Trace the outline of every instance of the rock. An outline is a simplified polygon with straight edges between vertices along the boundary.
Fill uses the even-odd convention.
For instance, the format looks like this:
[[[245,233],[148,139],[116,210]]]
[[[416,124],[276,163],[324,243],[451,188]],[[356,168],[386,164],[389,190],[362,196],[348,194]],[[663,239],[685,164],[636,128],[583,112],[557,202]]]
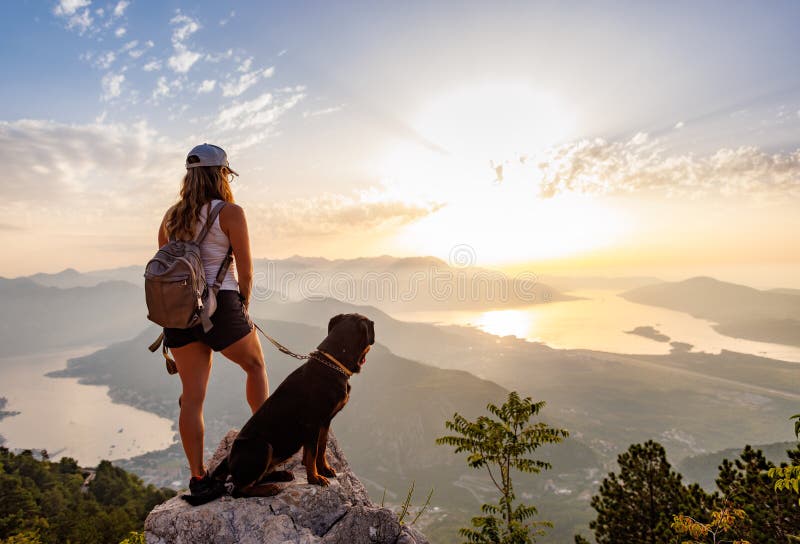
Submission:
[[[365,488],[352,471],[332,432],[330,432],[327,449],[328,461],[338,474],[327,487],[308,484],[299,453],[278,469],[291,471],[295,477],[294,481],[284,484],[282,491],[273,497],[233,498],[228,495],[204,505],[193,507],[177,496],[152,509],[145,522],[145,535],[147,544],[253,544],[257,543],[338,544],[428,544],[426,537],[412,527],[401,525],[394,513],[371,502]],[[230,430],[219,445],[208,465],[210,471],[226,456],[237,433]]]

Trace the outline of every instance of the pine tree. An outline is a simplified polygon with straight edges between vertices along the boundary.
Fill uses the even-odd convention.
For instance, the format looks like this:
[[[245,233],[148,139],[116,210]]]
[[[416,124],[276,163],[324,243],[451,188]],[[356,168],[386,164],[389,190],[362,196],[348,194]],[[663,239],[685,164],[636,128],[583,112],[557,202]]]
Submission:
[[[591,505],[597,512],[597,518],[589,523],[598,544],[617,544],[623,542],[634,542],[644,544],[661,544],[669,542],[674,536],[671,526],[674,514],[679,513],[702,517],[708,505],[713,502],[713,498],[706,495],[698,486],[684,487],[681,482],[681,475],[672,470],[663,447],[654,441],[648,441],[643,444],[635,444],[617,458],[621,473],[611,473],[603,480],[598,494],[592,497]]]
[[[521,399],[516,392],[511,392],[506,403],[499,407],[489,403],[487,409],[494,417],[481,416],[471,422],[456,412],[452,420],[445,423],[446,428],[458,434],[437,438],[436,443],[454,446],[456,453],[469,452],[467,463],[473,468],[486,468],[492,481],[500,496],[497,504],[484,504],[481,509],[484,515],[471,518],[473,528],[463,528],[458,531],[469,543],[492,544],[525,544],[535,542],[535,535],[541,533],[540,527],[552,526],[548,521],[528,522],[537,512],[533,505],[517,504],[512,481],[512,470],[527,473],[537,473],[544,469],[550,468],[550,464],[531,457],[537,448],[544,444],[561,442],[569,433],[565,430],[550,427],[543,422],[531,423],[530,418],[538,414],[545,405],[543,401],[534,403],[530,397]]]
[[[737,460],[733,461],[725,459],[719,469],[719,475],[716,482],[721,493],[735,506],[744,510],[750,521],[749,530],[742,534],[744,539],[761,544],[786,543],[790,535],[795,535],[800,524],[800,507],[793,495],[776,492],[768,471],[774,467],[773,463],[767,460],[761,450],[757,450],[748,445],[744,449]],[[800,459],[800,447],[788,452],[790,459]]]

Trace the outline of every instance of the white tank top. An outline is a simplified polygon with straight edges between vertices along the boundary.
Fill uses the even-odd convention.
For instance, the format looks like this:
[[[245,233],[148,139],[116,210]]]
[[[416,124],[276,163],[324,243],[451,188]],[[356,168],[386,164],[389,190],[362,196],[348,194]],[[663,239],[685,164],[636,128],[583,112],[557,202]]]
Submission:
[[[227,253],[230,243],[229,239],[220,226],[219,214],[206,236],[200,245],[201,253],[206,279],[209,285],[213,284],[220,266]],[[221,285],[220,289],[238,290],[238,277],[234,261],[232,261]],[[208,207],[207,203],[201,208],[199,220],[195,227],[194,235],[199,234],[201,228],[205,223]],[[221,200],[215,199],[210,202],[212,208]]]

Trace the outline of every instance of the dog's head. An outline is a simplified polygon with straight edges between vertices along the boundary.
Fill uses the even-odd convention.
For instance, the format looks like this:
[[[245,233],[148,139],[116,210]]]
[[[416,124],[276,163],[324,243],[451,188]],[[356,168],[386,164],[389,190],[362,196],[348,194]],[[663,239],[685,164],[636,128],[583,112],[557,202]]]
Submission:
[[[319,344],[318,349],[333,356],[352,372],[357,373],[365,362],[366,354],[375,340],[374,329],[374,322],[361,314],[354,313],[350,314],[339,314],[331,318],[328,325],[328,336]]]

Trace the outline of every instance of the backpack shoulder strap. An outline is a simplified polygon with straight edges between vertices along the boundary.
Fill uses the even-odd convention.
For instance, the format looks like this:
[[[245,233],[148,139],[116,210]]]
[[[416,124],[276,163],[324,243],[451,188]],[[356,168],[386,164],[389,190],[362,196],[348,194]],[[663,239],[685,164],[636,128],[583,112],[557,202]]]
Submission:
[[[212,210],[210,201],[208,205],[209,209],[205,223],[203,227],[195,239],[195,243],[200,244],[206,236],[220,212],[227,202],[221,200]]]

